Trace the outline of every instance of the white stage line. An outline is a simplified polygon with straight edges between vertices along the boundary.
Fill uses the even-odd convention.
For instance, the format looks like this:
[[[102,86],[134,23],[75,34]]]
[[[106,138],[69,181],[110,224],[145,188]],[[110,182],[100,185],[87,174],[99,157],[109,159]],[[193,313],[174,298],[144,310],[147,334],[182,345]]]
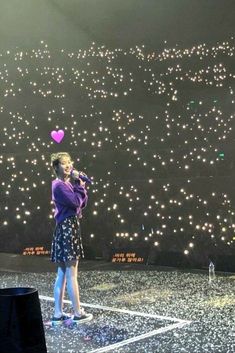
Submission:
[[[192,321],[173,318],[165,316],[150,314],[123,309],[119,309],[100,305],[81,303],[82,306],[111,311],[129,314],[129,315],[133,315],[146,317],[158,319],[171,321],[175,321],[176,323],[157,329],[128,339],[105,347],[99,348],[86,353],[100,353],[107,352],[116,348],[122,347],[129,344],[166,332],[174,329],[181,328],[186,325],[189,325]],[[40,295],[39,297],[41,300],[54,301],[54,298],[46,296]],[[71,301],[67,300],[64,300],[65,303],[71,304]]]
[[[109,351],[113,349],[121,347],[144,339],[147,338],[169,331],[174,329],[183,327],[184,326],[190,324],[187,322],[180,322],[182,323],[177,323],[158,329],[154,330],[144,334],[125,340],[121,342],[97,349],[87,352],[90,353],[100,353]]]
[[[129,310],[125,309],[121,309],[105,306],[94,304],[81,303],[82,306],[87,307],[98,309],[107,310],[115,312],[125,313],[131,315],[146,317],[157,319],[172,321],[174,321],[180,323],[186,323],[190,324],[192,322],[191,321],[174,318],[171,317],[145,313],[134,311]],[[51,297],[40,295],[39,298],[43,300],[52,301],[54,301],[54,299],[55,298]],[[71,301],[67,300],[64,300],[65,303],[71,304]]]

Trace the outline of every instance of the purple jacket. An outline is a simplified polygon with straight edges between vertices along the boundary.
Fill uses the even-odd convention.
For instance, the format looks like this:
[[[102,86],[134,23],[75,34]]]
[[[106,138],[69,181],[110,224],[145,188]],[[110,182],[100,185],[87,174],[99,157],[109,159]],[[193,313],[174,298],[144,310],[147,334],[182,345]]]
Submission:
[[[55,211],[54,216],[57,224],[61,223],[64,219],[70,216],[74,215],[78,215],[80,219],[82,216],[81,210],[86,207],[88,198],[86,189],[77,183],[73,185],[69,182],[65,182],[59,179],[52,180],[52,200],[55,205]]]

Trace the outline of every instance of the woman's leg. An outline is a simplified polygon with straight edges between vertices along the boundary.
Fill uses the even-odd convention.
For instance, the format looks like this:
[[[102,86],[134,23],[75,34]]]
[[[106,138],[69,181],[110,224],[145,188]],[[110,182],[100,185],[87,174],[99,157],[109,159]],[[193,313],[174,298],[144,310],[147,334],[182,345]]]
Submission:
[[[66,268],[64,264],[59,264],[57,272],[57,275],[54,287],[54,291],[55,309],[54,316],[57,318],[61,317],[63,313],[63,302],[65,289],[66,281]]]
[[[67,288],[70,299],[72,302],[74,313],[75,316],[79,316],[81,308],[80,307],[80,297],[78,283],[77,275],[78,269],[78,262],[79,261],[76,260],[66,263],[66,274]]]

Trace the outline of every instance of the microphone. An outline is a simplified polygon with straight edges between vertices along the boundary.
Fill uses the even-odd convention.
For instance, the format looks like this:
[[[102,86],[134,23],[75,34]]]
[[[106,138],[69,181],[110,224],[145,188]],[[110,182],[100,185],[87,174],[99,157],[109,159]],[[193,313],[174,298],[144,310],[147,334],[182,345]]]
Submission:
[[[79,180],[80,179],[85,182],[89,184],[92,184],[92,181],[91,180],[87,175],[81,174],[81,172],[76,171],[78,170],[72,169],[70,173],[70,174],[75,180]]]

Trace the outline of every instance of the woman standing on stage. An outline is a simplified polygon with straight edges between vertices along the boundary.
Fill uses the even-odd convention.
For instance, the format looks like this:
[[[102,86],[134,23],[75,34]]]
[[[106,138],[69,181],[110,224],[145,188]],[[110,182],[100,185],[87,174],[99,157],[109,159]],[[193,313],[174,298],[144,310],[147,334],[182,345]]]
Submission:
[[[78,264],[80,257],[84,257],[81,235],[80,224],[80,220],[82,216],[82,209],[86,207],[88,198],[85,186],[85,182],[80,179],[77,171],[73,171],[73,164],[70,155],[65,152],[60,152],[51,155],[51,161],[52,167],[56,175],[56,179],[52,181],[52,197],[55,207],[55,211],[54,215],[56,222],[56,227],[53,236],[51,251],[51,261],[57,263],[58,269],[54,289],[55,308],[52,320],[52,324],[61,324],[66,320],[71,319],[77,323],[89,321],[93,318],[92,314],[88,314],[80,307],[80,297],[78,283]],[[63,313],[63,302],[66,283],[69,297],[72,303],[74,314],[71,318]]]

